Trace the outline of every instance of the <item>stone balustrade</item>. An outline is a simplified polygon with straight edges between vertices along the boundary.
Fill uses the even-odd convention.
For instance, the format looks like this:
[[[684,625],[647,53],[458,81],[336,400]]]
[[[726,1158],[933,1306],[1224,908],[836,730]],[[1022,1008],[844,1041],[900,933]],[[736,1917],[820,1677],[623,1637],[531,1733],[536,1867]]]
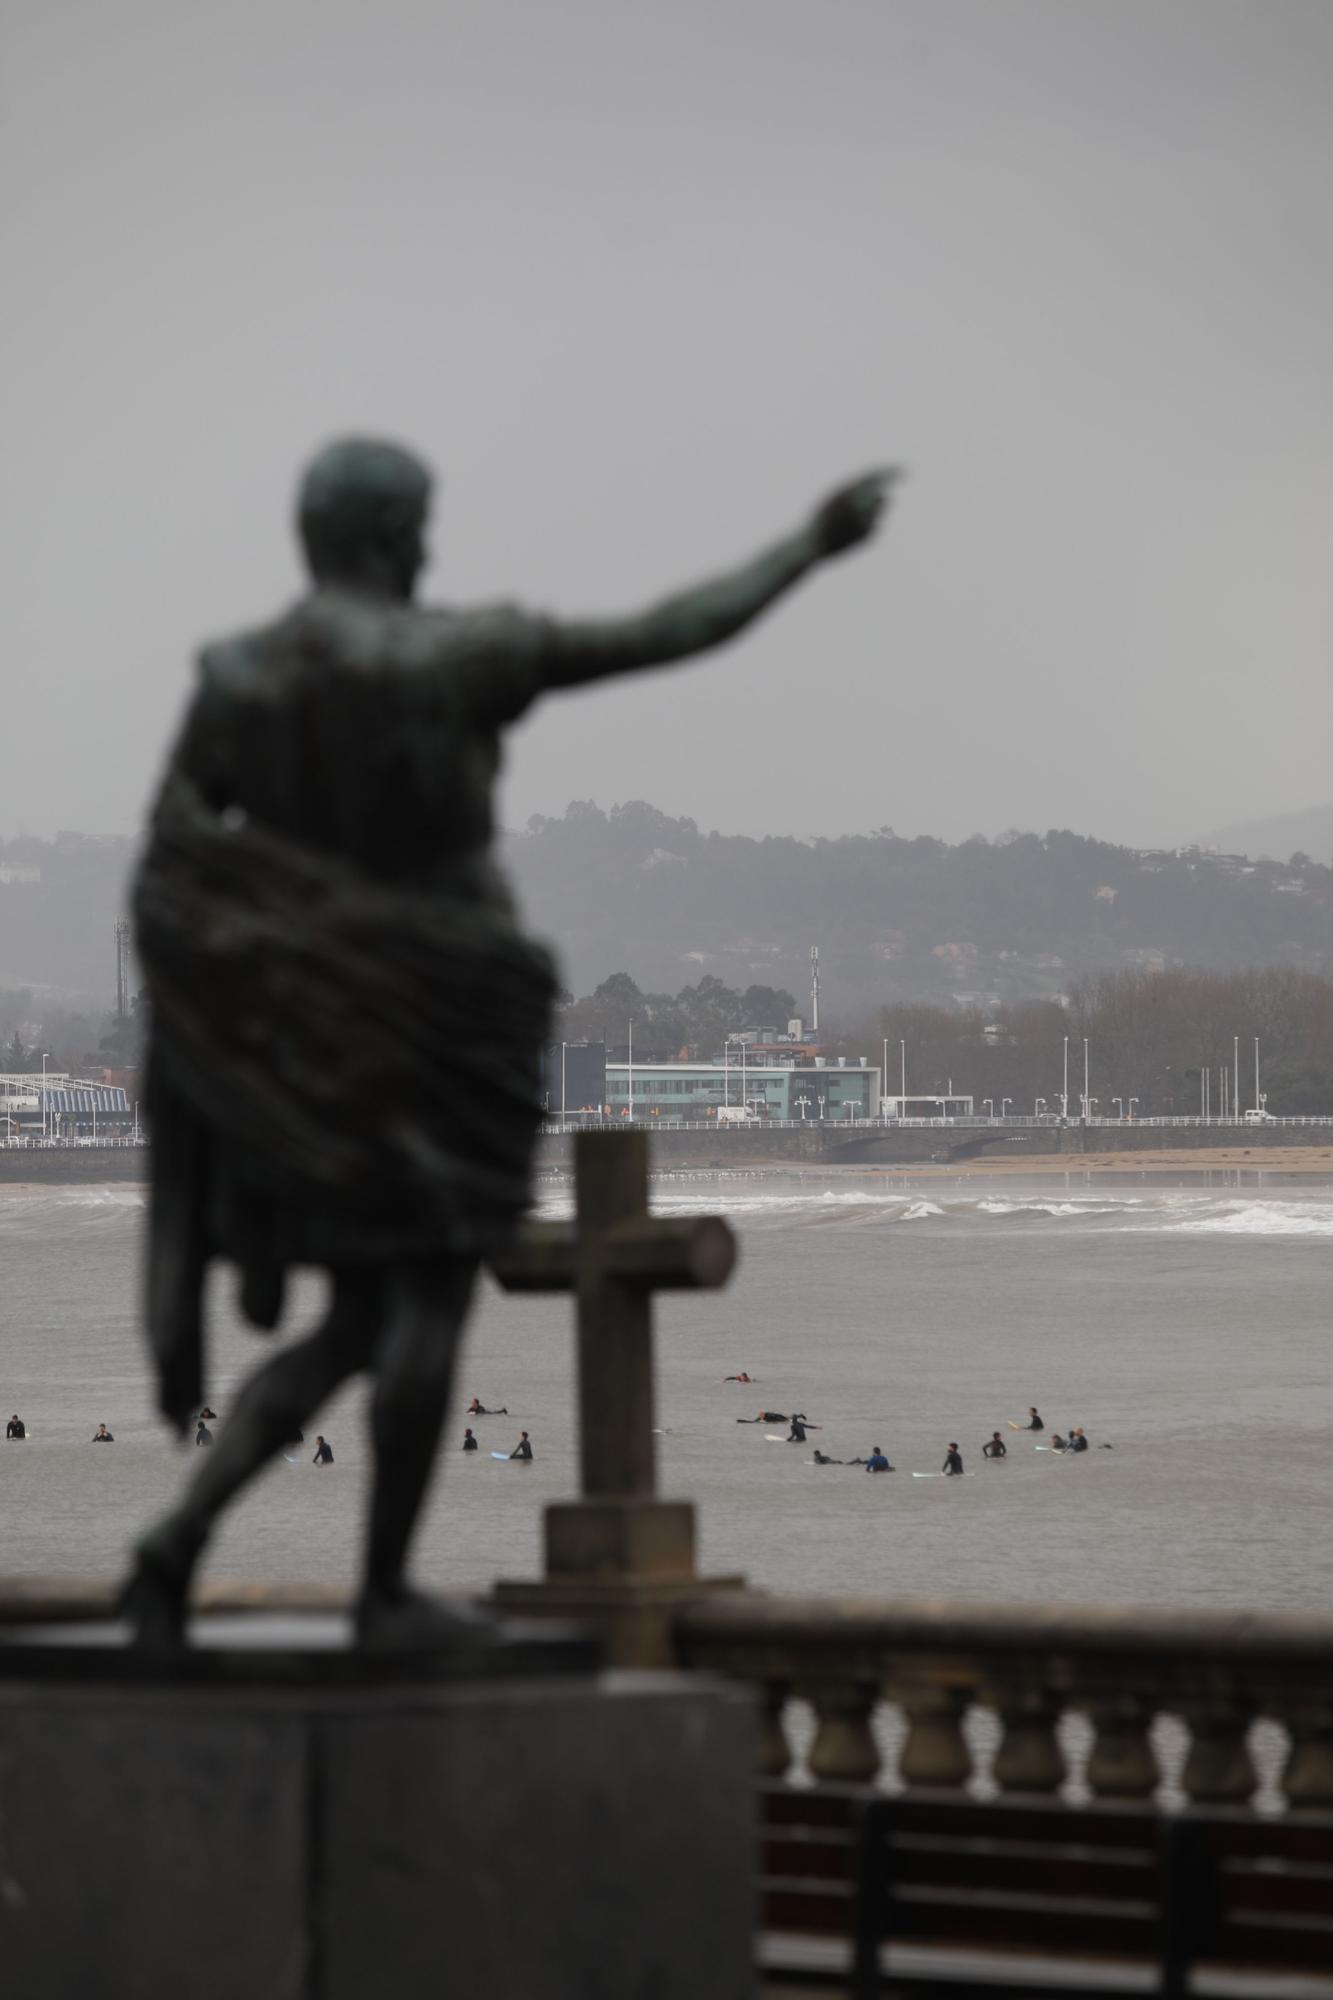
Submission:
[[[939,1602],[773,1597],[732,1592],[696,1602],[676,1617],[674,1638],[681,1664],[747,1681],[763,1692],[759,1775],[867,1784],[934,1793],[968,1790],[1144,1802],[1160,1794],[1198,1806],[1304,1811],[1333,1809],[1333,1618],[1001,1606]]]

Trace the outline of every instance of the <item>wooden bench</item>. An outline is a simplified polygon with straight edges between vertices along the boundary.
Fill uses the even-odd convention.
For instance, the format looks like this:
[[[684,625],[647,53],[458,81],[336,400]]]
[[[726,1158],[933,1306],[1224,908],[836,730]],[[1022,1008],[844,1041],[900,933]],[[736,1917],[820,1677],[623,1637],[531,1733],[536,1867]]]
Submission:
[[[1167,1815],[1141,1807],[887,1796],[852,1787],[796,1788],[772,1783],[759,1787],[760,1922],[767,1989],[786,1983],[839,1988],[857,2000],[939,2000],[985,1993],[1001,2000],[1054,1996],[1157,1994],[1166,2000],[1210,1989],[1242,1992],[1333,1991],[1333,1815],[1274,1818],[1216,1810]],[[814,1939],[825,1943],[824,1970],[797,1946]],[[1040,1976],[1017,1972],[1023,1958],[1040,1962]]]

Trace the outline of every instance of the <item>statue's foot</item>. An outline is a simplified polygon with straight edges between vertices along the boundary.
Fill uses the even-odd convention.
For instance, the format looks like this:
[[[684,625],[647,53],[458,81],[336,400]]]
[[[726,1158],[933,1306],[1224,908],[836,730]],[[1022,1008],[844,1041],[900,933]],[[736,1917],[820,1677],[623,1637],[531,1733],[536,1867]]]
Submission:
[[[357,1641],[365,1650],[407,1652],[415,1651],[482,1652],[492,1643],[498,1622],[494,1612],[462,1601],[449,1602],[404,1588],[388,1591],[367,1590],[358,1604],[356,1616]]]
[[[184,1649],[185,1631],[192,1564],[175,1557],[150,1536],[137,1546],[135,1566],[120,1593],[117,1607],[120,1615],[133,1626],[133,1643],[140,1649],[165,1653]]]

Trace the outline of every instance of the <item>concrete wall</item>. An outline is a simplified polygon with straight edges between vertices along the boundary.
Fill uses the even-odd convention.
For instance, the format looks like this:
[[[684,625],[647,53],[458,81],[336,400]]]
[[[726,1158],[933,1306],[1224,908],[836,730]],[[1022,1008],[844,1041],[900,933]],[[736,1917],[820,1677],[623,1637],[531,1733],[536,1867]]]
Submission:
[[[1036,1128],[998,1123],[987,1127],[909,1127],[868,1131],[813,1121],[802,1127],[739,1127],[699,1130],[654,1126],[651,1153],[656,1166],[730,1167],[756,1164],[897,1165],[958,1163],[968,1159],[1175,1151],[1264,1151],[1274,1148],[1333,1146],[1333,1123],[1314,1125],[1149,1127],[1140,1125]],[[563,1137],[542,1137],[538,1164],[548,1168],[567,1165],[572,1158],[572,1141]]]
[[[0,1145],[0,1185],[82,1185],[112,1182],[146,1182],[148,1175],[147,1148],[130,1146],[8,1147]]]

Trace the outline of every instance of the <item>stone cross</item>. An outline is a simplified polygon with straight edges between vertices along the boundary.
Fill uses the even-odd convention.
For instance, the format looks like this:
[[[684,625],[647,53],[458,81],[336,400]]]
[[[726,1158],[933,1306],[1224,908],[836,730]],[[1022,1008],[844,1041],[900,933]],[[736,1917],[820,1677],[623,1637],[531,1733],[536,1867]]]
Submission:
[[[511,1292],[569,1291],[576,1296],[581,1485],[584,1496],[651,1497],[655,1491],[652,1295],[658,1289],[716,1289],[724,1285],[735,1263],[735,1239],[721,1217],[651,1218],[648,1209],[648,1134],[640,1131],[577,1134],[575,1145],[576,1221],[528,1224],[514,1249],[492,1266],[501,1286]]]
[[[661,1600],[663,1588],[695,1579],[693,1509],[688,1503],[659,1501],[656,1496],[652,1320],[652,1294],[659,1289],[716,1289],[725,1283],[736,1261],[735,1238],[721,1217],[653,1218],[648,1211],[648,1134],[639,1130],[578,1133],[575,1144],[576,1220],[528,1224],[513,1248],[491,1264],[499,1284],[510,1292],[570,1291],[576,1300],[577,1354],[581,1500],[546,1509],[546,1585],[501,1585],[498,1597],[516,1608],[591,1611],[617,1596]],[[635,1651],[629,1644],[616,1649],[623,1659]]]

